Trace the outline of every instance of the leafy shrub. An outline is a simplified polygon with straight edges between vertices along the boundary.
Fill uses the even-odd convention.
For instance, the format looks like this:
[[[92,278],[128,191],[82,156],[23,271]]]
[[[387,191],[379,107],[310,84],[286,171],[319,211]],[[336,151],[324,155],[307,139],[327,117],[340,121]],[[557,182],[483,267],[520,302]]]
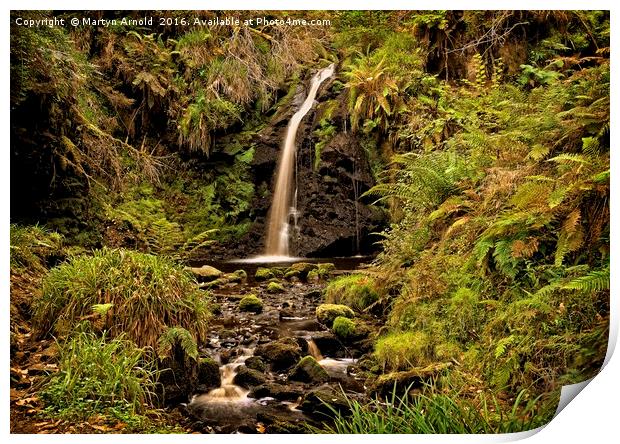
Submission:
[[[84,419],[97,412],[104,412],[108,409],[114,408],[132,414],[142,413],[147,403],[151,402],[157,377],[156,371],[148,365],[144,349],[139,348],[123,334],[111,339],[105,333],[100,336],[88,331],[80,331],[68,338],[59,348],[59,371],[51,376],[40,394],[47,405],[47,411],[64,416]]]
[[[82,318],[92,315],[92,306],[96,304],[113,304],[104,316],[98,318],[96,322],[100,328],[108,330],[112,337],[124,333],[138,345],[156,347],[158,339],[168,327],[183,327],[199,340],[204,337],[209,316],[208,303],[205,293],[200,291],[192,277],[183,267],[161,257],[120,249],[101,249],[93,252],[92,256],[85,255],[76,257],[51,270],[43,282],[42,295],[34,303],[34,325],[40,333],[52,332],[57,335],[66,335]]]
[[[363,310],[379,299],[379,295],[375,289],[375,284],[373,279],[368,276],[360,274],[353,274],[336,278],[329,283],[325,290],[326,302],[334,304],[345,304],[357,310]]]
[[[384,367],[393,370],[398,370],[421,366],[427,364],[432,353],[432,349],[430,339],[426,333],[422,332],[409,332],[394,332],[378,339],[375,346],[375,354],[379,361]]]

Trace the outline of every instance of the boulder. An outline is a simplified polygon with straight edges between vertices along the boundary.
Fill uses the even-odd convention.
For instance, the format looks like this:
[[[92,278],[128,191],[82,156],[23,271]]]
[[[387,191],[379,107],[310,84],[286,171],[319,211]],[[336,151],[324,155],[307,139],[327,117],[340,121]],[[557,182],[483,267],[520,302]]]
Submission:
[[[288,385],[267,382],[267,383],[252,388],[247,397],[258,399],[268,397],[283,401],[296,401],[299,397],[303,395],[303,389],[297,386],[286,384]]]
[[[264,373],[249,368],[242,364],[238,369],[236,374],[233,379],[233,383],[238,386],[246,388],[250,388],[255,386],[260,385],[266,382],[266,378]]]
[[[333,409],[343,414],[345,414],[350,411],[349,403],[341,391],[330,386],[326,385],[314,389],[305,394],[298,408],[309,415],[315,415],[316,417],[324,419],[326,415],[333,416]],[[327,403],[331,408],[325,405]]]
[[[257,356],[253,356],[246,359],[245,362],[246,367],[260,372],[264,372],[266,369],[266,365],[262,359]]]
[[[224,273],[216,268],[208,265],[204,265],[201,267],[190,267],[186,268],[196,277],[196,279],[202,282],[209,282],[217,279],[221,277]]]
[[[284,338],[279,340],[266,343],[258,346],[255,351],[255,355],[261,357],[266,361],[270,363],[273,369],[277,371],[282,370],[286,370],[294,366],[301,356],[301,349],[295,338]]]
[[[355,314],[351,308],[345,305],[333,304],[320,304],[316,309],[316,315],[319,322],[331,328],[333,322],[337,317],[341,316],[349,318],[353,318]]]
[[[221,384],[221,377],[218,364],[212,359],[208,357],[200,358],[199,357],[197,371],[197,383],[196,392],[202,393],[207,392],[211,389],[219,387]]]
[[[330,377],[324,368],[318,363],[314,357],[310,356],[304,356],[291,371],[287,380],[312,383],[323,383],[329,381]]]

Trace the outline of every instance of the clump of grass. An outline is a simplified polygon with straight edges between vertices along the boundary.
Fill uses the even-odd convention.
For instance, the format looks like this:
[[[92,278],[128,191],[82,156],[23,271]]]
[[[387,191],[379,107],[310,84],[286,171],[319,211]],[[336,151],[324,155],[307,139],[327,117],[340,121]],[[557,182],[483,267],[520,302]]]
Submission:
[[[139,346],[149,346],[156,348],[158,339],[168,327],[183,327],[199,341],[205,336],[209,315],[208,300],[204,292],[199,290],[192,276],[179,265],[165,258],[121,249],[103,249],[93,252],[92,256],[78,256],[50,270],[43,283],[41,297],[34,302],[34,325],[39,333],[51,332],[59,336],[65,335],[83,319],[93,319],[92,306],[99,304],[112,304],[103,316],[97,315],[95,320],[99,328],[107,330],[112,337],[124,333]]]
[[[63,240],[63,236],[58,233],[49,231],[37,225],[33,226],[23,226],[12,224],[10,227],[10,265],[12,270],[25,269],[31,269],[34,271],[41,271],[45,269],[49,258],[62,255]]]
[[[325,290],[326,302],[334,304],[342,304],[347,305],[357,310],[361,311],[368,307],[379,299],[379,295],[375,289],[375,285],[374,281],[371,277],[360,274],[353,274],[336,278],[329,283]]]
[[[397,396],[395,390],[387,403],[377,399],[365,404],[345,397],[349,407],[347,415],[325,403],[331,412],[333,423],[323,422],[324,429],[311,428],[313,432],[347,434],[420,434],[511,433],[529,430],[542,426],[551,421],[555,408],[551,403],[542,403],[540,397],[528,400],[526,391],[521,391],[510,408],[502,406],[495,396],[486,397],[482,394],[475,400],[460,399],[456,395],[432,393],[409,396],[409,389],[401,396]]]
[[[429,337],[426,333],[418,331],[419,332],[406,331],[408,332],[394,332],[382,337],[376,342],[375,349],[375,354],[381,364],[386,368],[393,370],[399,370],[414,367],[422,366],[428,363],[432,349]]]
[[[87,329],[79,330],[59,346],[59,371],[51,376],[41,393],[42,398],[45,402],[47,412],[65,417],[86,418],[97,412],[105,412],[110,408],[133,415],[143,412],[153,396],[157,372],[150,364],[151,360],[145,358],[145,350],[138,347],[123,334],[111,339],[106,334],[98,335]]]

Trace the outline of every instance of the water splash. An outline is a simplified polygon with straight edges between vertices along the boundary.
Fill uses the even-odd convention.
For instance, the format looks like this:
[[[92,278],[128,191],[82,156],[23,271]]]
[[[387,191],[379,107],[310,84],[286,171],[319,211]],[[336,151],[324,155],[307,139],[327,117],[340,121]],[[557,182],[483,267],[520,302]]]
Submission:
[[[333,75],[335,66],[332,64],[317,72],[312,79],[310,89],[306,98],[300,108],[292,117],[289,123],[276,175],[276,184],[268,221],[265,254],[269,256],[289,256],[290,218],[292,216],[296,225],[297,216],[296,202],[291,199],[296,150],[295,141],[297,130],[302,119],[312,107],[315,98],[319,87],[322,82]]]

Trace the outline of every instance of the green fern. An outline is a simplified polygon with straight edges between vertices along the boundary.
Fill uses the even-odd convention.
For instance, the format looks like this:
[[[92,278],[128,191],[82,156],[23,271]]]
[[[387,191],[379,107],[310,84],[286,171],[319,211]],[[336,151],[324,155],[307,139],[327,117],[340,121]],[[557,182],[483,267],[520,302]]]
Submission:
[[[610,289],[610,270],[608,266],[599,270],[594,270],[586,275],[575,278],[562,286],[563,289],[576,290],[587,292],[592,292],[606,290]]]
[[[196,341],[190,332],[183,328],[177,327],[173,327],[167,329],[160,337],[158,341],[157,352],[158,356],[161,358],[171,357],[175,347],[180,347],[187,357],[196,360],[198,357],[198,350]]]

